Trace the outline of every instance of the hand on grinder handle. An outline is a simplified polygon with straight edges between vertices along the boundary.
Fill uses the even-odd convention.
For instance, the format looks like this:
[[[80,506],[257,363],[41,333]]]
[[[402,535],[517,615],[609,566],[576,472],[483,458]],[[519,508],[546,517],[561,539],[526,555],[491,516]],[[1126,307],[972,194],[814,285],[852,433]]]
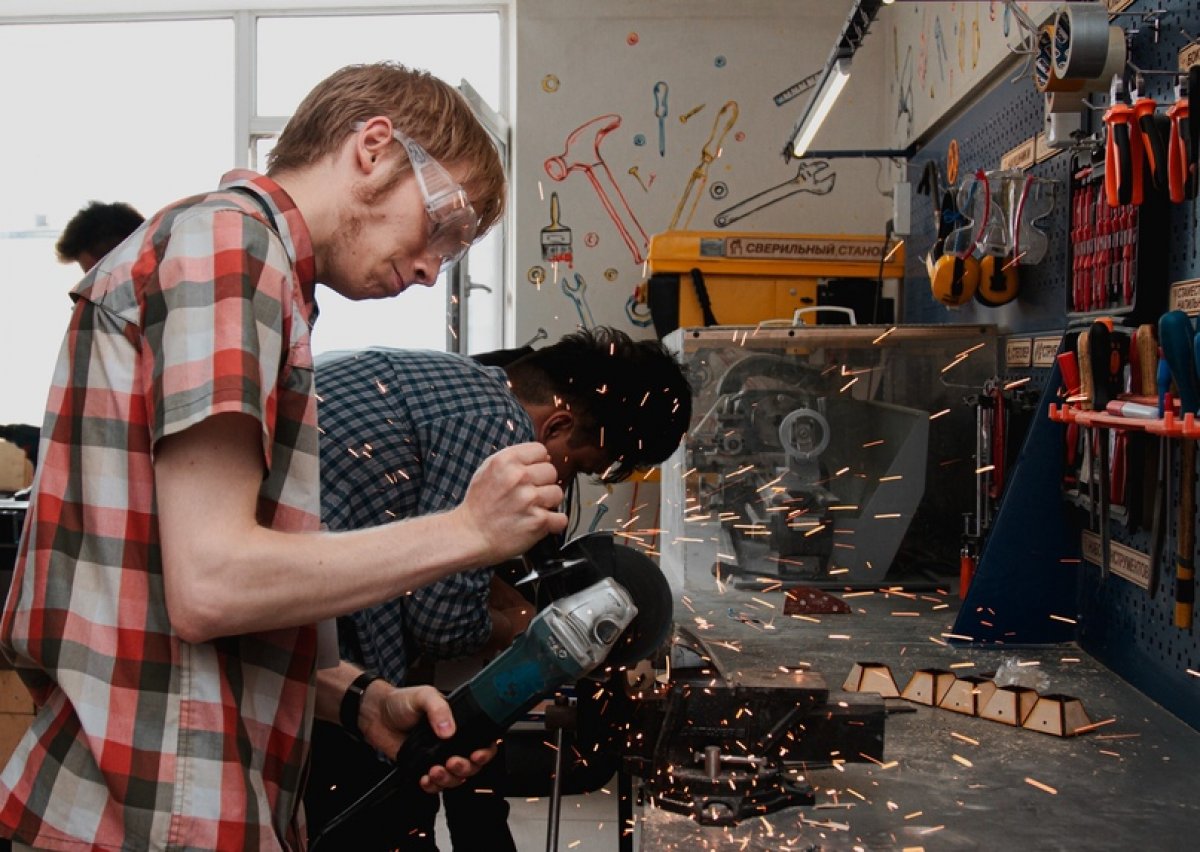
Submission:
[[[395,688],[379,680],[369,687],[364,697],[361,726],[364,738],[370,745],[386,753],[396,753],[419,730],[435,733],[437,738],[452,738],[458,731],[452,705],[432,686]],[[433,794],[461,785],[495,757],[496,749],[493,743],[471,749],[445,750],[440,761],[427,765],[416,781],[424,792]],[[379,701],[368,700],[368,694],[379,689]]]
[[[451,784],[458,755],[475,755],[488,748],[534,705],[566,683],[587,674],[603,662],[608,653],[638,612],[630,595],[613,579],[605,578],[582,590],[549,605],[533,619],[526,631],[477,675],[453,691],[448,700],[454,723],[453,735],[442,739],[431,725],[446,721],[438,713],[420,720],[405,739],[395,757],[396,767],[373,788],[327,824],[313,846],[348,819],[400,792],[418,785],[429,793],[444,781]]]

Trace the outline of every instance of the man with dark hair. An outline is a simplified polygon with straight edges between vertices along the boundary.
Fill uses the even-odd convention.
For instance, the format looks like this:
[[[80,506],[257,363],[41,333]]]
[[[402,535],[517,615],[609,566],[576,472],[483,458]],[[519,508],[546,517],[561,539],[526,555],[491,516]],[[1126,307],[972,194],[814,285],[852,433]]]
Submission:
[[[332,529],[357,529],[386,523],[395,518],[450,509],[462,498],[470,470],[484,457],[511,443],[536,440],[546,447],[565,490],[580,473],[613,483],[669,457],[685,434],[691,415],[691,392],[680,366],[657,340],[634,341],[619,330],[603,327],[569,334],[556,343],[520,356],[501,369],[455,354],[377,348],[341,354],[317,365],[321,438],[322,520]],[[462,573],[339,619],[343,656],[396,684],[408,682],[415,662],[504,649],[527,624],[533,610],[519,594],[484,568]],[[315,828],[323,824],[383,776],[388,768],[370,748],[357,743],[332,726],[319,725],[314,734],[313,775],[305,805]],[[471,784],[443,795],[454,849],[514,850],[504,798],[487,790],[497,780],[485,774],[494,769],[502,779],[503,767],[495,764]],[[361,850],[433,850],[437,800],[430,796],[424,813],[415,806],[383,819],[367,814],[335,836],[337,848]]]
[[[92,200],[88,205],[77,212],[67,224],[56,245],[57,257],[62,264],[76,262],[85,273],[143,223],[144,217],[134,208],[125,202],[103,203]]]
[[[509,447],[483,461],[455,509],[346,534],[320,531],[317,410],[310,337],[317,281],[352,301],[395,296],[414,284],[432,285],[442,265],[456,261],[502,213],[506,183],[499,155],[465,99],[443,80],[393,63],[341,68],[307,94],[281,134],[266,176],[242,170],[226,174],[219,189],[174,203],[156,214],[87,274],[72,292],[73,306],[45,417],[38,473],[0,629],[0,649],[21,675],[39,709],[0,778],[0,833],[25,846],[46,849],[294,850],[305,848],[302,797],[313,717],[338,720],[383,753],[394,754],[422,716],[444,738],[455,731],[448,703],[431,687],[398,689],[337,658],[336,637],[323,647],[318,626],[451,575],[513,557],[567,524],[557,474],[544,447],[530,441]],[[495,753],[482,749],[432,767],[419,784],[429,794],[460,784]]]

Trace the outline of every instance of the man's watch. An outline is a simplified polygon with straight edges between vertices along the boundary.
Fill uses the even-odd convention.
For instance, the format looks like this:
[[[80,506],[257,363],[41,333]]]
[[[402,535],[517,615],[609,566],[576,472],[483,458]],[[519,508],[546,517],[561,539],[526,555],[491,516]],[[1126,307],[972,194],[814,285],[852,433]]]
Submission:
[[[359,725],[359,719],[362,697],[370,684],[382,678],[371,671],[362,671],[347,688],[340,705],[339,717],[342,728],[355,739],[363,740],[363,735]]]

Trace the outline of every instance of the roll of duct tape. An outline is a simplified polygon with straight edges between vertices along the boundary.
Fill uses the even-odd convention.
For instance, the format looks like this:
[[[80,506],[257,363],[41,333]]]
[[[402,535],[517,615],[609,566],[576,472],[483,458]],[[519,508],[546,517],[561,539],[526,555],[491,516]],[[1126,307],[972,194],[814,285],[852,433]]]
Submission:
[[[1061,80],[1076,78],[1091,79],[1102,73],[1108,57],[1109,45],[1109,26],[1106,6],[1098,3],[1068,3],[1059,9],[1054,18],[1053,63],[1055,75]]]
[[[1086,106],[1086,95],[1081,92],[1052,92],[1045,95],[1045,111],[1046,115],[1074,112],[1081,112]]]
[[[1033,67],[1033,76],[1036,89],[1040,92],[1075,92],[1083,88],[1085,82],[1081,79],[1063,80],[1057,76],[1054,66],[1054,23],[1045,23],[1039,30]]]
[[[1108,32],[1108,45],[1105,63],[1100,73],[1093,78],[1085,82],[1082,92],[1087,93],[1105,91],[1109,89],[1113,76],[1124,73],[1127,60],[1127,44],[1124,31],[1120,27],[1110,26]]]

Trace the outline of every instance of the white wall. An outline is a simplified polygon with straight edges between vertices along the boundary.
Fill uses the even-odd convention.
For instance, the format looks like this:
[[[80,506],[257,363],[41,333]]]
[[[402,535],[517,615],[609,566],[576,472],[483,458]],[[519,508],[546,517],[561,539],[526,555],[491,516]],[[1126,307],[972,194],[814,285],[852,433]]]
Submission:
[[[523,343],[544,327],[552,339],[581,322],[575,303],[561,290],[562,279],[582,276],[591,320],[648,336],[651,330],[635,327],[626,314],[626,301],[643,277],[643,266],[583,172],[576,172],[555,183],[543,162],[563,152],[569,134],[598,116],[618,115],[620,124],[599,143],[599,154],[616,183],[605,192],[619,211],[622,195],[631,211],[618,217],[639,249],[646,236],[667,229],[724,103],[737,103],[737,119],[724,139],[721,156],[710,164],[689,229],[715,231],[714,216],[736,203],[797,177],[799,165],[781,156],[790,130],[807,101],[804,94],[778,107],[773,97],[822,67],[845,20],[849,4],[815,0],[762,0],[735,3],[703,0],[518,0],[516,25],[515,168],[513,211],[515,231],[515,342]],[[799,193],[733,223],[729,231],[880,234],[891,213],[888,170],[874,160],[830,160],[827,175],[837,174],[827,195]],[[853,74],[836,111],[815,141],[814,149],[888,147],[881,115],[884,42],[873,31],[855,59]],[[550,225],[550,193],[559,194],[562,224],[569,228],[575,266],[558,265],[557,274],[542,256],[542,229]],[[654,86],[666,82],[665,157],[659,153]],[[546,270],[546,280],[539,290],[527,277],[534,266]],[[701,104],[702,108],[683,125],[679,117]],[[725,195],[715,199],[712,190],[720,182]],[[627,172],[635,166],[645,186]],[[586,160],[595,157],[589,140]]]
[[[714,231],[716,214],[760,192],[797,178],[799,162],[786,163],[782,155],[790,131],[807,102],[806,93],[777,106],[775,96],[822,68],[845,21],[850,3],[814,0],[517,0],[514,99],[515,166],[511,207],[515,237],[515,292],[509,294],[512,339],[520,345],[544,328],[551,341],[577,327],[582,317],[560,283],[578,273],[585,283],[588,323],[615,325],[637,337],[653,337],[653,330],[631,322],[626,303],[644,274],[643,264],[626,244],[616,223],[620,221],[639,249],[645,235],[667,230],[723,104],[737,104],[737,119],[723,140],[721,156],[710,164],[689,229]],[[876,160],[842,159],[827,162],[832,188],[827,194],[797,193],[736,222],[725,231],[879,234],[891,213],[891,167]],[[835,111],[814,141],[813,149],[890,148],[883,119],[885,42],[872,30],[854,59],[852,75]],[[585,174],[577,172],[556,183],[546,171],[544,161],[563,153],[569,134],[591,120],[604,115],[618,115],[620,124],[601,139],[598,150],[616,185],[605,192],[620,210],[622,195],[631,210],[612,218]],[[598,519],[599,527],[649,531],[659,528],[657,485],[628,482],[606,497],[595,487],[583,489],[580,531]],[[550,193],[558,192],[561,224],[569,228],[574,267],[543,261],[542,232],[550,223]],[[660,157],[654,89],[659,80],[668,84],[664,155]],[[533,267],[544,269],[546,281],[538,288],[527,279]],[[595,159],[594,132],[581,162]],[[684,124],[679,117],[701,104],[702,108]],[[722,183],[724,196],[716,199],[711,189]],[[646,187],[627,171],[635,165]]]

